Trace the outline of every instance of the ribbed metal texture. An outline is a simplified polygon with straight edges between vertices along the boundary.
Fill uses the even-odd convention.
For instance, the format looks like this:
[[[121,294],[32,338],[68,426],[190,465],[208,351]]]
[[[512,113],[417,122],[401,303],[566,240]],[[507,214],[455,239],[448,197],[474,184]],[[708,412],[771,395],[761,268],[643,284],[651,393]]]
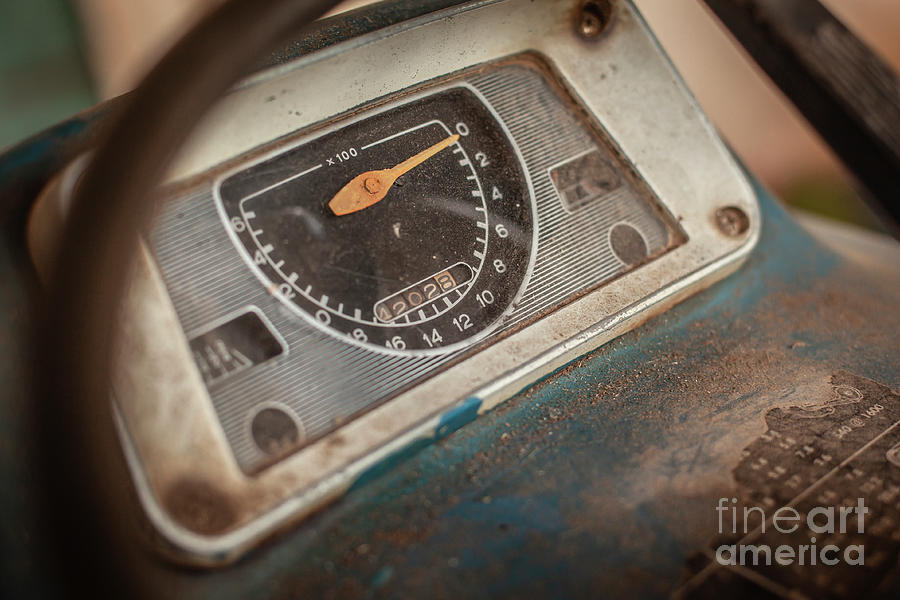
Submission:
[[[293,412],[303,427],[304,444],[321,437],[366,410],[381,403],[468,354],[465,350],[441,356],[417,357],[390,356],[348,344],[309,325],[271,296],[246,266],[227,235],[210,190],[170,201],[160,215],[152,235],[152,246],[187,337],[254,305],[265,314],[287,345],[289,352],[266,364],[233,375],[209,386],[210,397],[239,464],[247,472],[256,471],[270,459],[253,442],[249,421],[259,408],[276,404]],[[622,187],[569,213],[551,181],[550,169],[594,150],[616,163],[594,133],[575,113],[570,103],[539,70],[515,62],[463,80],[479,92],[513,136],[532,181],[537,211],[537,240],[534,270],[514,310],[493,335],[524,324],[540,313],[557,308],[576,295],[616,277],[630,269],[612,252],[608,234],[616,223],[627,223],[641,234],[650,256],[659,256],[678,238],[643,196],[622,176]]]

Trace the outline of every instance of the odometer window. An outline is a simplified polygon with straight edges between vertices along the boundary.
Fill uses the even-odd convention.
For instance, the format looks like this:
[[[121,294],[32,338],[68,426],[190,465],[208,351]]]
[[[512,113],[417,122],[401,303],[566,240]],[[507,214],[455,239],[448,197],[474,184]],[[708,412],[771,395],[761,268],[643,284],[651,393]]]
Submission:
[[[496,115],[471,88],[459,85],[370,116],[363,117],[228,177],[217,187],[224,218],[246,261],[264,284],[288,306],[315,325],[350,342],[390,352],[429,353],[459,348],[481,337],[498,325],[520,292],[529,271],[534,230],[531,193],[517,152]]]

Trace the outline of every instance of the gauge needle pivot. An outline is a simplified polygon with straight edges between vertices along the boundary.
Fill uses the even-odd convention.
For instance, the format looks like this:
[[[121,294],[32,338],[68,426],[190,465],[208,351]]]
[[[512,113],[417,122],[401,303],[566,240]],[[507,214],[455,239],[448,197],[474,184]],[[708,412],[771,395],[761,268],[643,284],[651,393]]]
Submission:
[[[460,138],[459,134],[454,134],[390,168],[386,169],[367,171],[358,175],[348,182],[329,202],[329,206],[333,213],[338,216],[350,214],[364,209],[382,200],[399,177],[427,160],[454,143]]]

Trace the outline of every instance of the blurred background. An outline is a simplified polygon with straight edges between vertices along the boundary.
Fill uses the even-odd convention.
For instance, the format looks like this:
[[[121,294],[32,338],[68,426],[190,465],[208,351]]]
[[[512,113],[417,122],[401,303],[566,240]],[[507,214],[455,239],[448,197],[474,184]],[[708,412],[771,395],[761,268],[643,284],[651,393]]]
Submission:
[[[128,91],[174,40],[220,0],[0,0],[0,150],[52,124],[103,100]],[[878,230],[878,222],[855,194],[852,182],[827,147],[725,33],[698,0],[634,0],[719,131],[762,182],[791,206]],[[900,73],[900,0],[822,0],[825,5],[893,68]],[[356,0],[343,3],[337,12],[364,5],[367,0]]]

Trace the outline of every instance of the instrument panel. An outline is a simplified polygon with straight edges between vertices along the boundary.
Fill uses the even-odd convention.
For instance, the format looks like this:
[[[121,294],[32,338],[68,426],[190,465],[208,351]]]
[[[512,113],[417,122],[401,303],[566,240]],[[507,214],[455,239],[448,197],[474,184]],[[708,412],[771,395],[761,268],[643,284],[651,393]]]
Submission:
[[[753,191],[632,6],[617,1],[609,31],[585,40],[569,0],[489,0],[460,4],[345,40],[250,76],[222,98],[182,148],[163,189],[165,198],[143,243],[122,308],[111,388],[123,447],[140,500],[166,554],[186,563],[212,565],[232,561],[272,533],[310,514],[557,370],[737,269],[758,240],[761,219]],[[83,162],[76,162],[36,205],[32,221],[56,222]],[[721,214],[742,215],[744,227],[722,228]]]
[[[193,351],[234,454],[244,471],[254,473],[497,338],[674,248],[684,240],[684,235],[642,182],[633,178],[609,140],[591,125],[537,57],[527,55],[489,65],[378,104],[222,176],[210,192],[169,204],[152,236],[157,259],[185,331],[205,339],[216,322],[231,315],[261,314],[271,331],[265,340],[284,339],[284,349],[264,363],[246,360],[226,374],[211,367],[231,363],[232,347],[223,342],[220,352]],[[346,189],[362,197],[349,213],[332,207],[346,200]],[[406,163],[404,173],[393,179],[390,170]],[[188,255],[185,243],[206,242]]]

